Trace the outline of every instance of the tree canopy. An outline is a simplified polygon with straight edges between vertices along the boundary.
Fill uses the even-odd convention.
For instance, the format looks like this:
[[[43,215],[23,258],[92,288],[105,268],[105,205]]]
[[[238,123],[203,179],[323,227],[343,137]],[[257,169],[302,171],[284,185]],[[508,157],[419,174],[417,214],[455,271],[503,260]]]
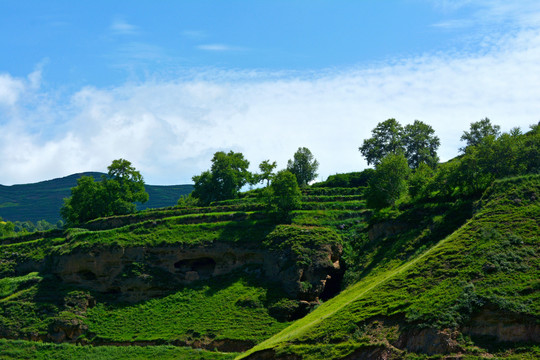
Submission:
[[[466,146],[478,146],[483,139],[489,136],[498,137],[500,134],[500,126],[491,124],[491,120],[487,117],[477,122],[470,123],[470,131],[464,131],[464,132],[460,139],[468,144]],[[461,149],[464,151],[465,147]]]
[[[273,170],[277,167],[277,163],[275,161],[271,163],[270,164],[270,160],[264,160],[259,164],[259,168],[261,172],[257,177],[256,181],[257,183],[261,181],[266,181],[266,186],[269,186],[271,180],[274,176]]]
[[[135,211],[136,207],[135,202],[145,203],[149,197],[145,190],[143,177],[131,164],[130,162],[124,159],[113,160],[113,162],[108,168],[108,174],[102,177],[102,181],[96,182],[92,176],[83,176],[77,180],[77,185],[71,189],[71,197],[64,200],[64,204],[59,212],[69,226],[80,224],[99,217],[127,214]]]
[[[230,151],[229,153],[221,152],[216,152],[213,157],[211,169],[192,177],[194,184],[194,188],[192,196],[198,199],[202,205],[217,201],[235,198],[241,188],[251,180],[252,174],[248,171],[249,161],[245,159],[242,153],[237,153]]]
[[[378,124],[372,131],[372,137],[364,140],[363,144],[359,149],[362,154],[366,159],[368,165],[372,164],[376,165],[388,154],[395,153],[403,148],[403,141],[402,137],[403,127],[393,118],[392,118]]]
[[[13,223],[8,221],[3,221],[3,220],[0,216],[0,237],[9,236],[14,235],[15,232],[14,231],[15,227]]]
[[[397,200],[407,191],[407,179],[410,173],[410,169],[404,154],[399,152],[396,154],[390,153],[383,158],[376,166],[374,175],[369,182],[366,194],[367,205],[372,208],[382,208],[394,205]]]
[[[435,167],[439,161],[437,150],[440,145],[440,141],[438,137],[434,135],[435,131],[431,126],[416,119],[413,124],[406,125],[403,131],[403,142],[408,163],[411,168],[415,169],[419,167],[421,163],[424,163],[431,167]]]
[[[413,124],[408,125],[404,128],[394,119],[392,118],[378,124],[372,131],[372,137],[365,140],[359,150],[366,159],[368,165],[372,164],[377,165],[386,155],[393,154],[404,153],[411,168],[417,168],[422,161],[432,167],[436,166],[438,162],[437,150],[440,145],[440,141],[438,137],[434,135],[434,131],[432,127],[416,119]]]
[[[309,149],[305,147],[300,147],[294,155],[293,160],[288,160],[287,168],[291,173],[295,175],[299,186],[304,187],[308,185],[310,181],[315,180],[318,175],[317,172],[319,164]]]
[[[287,170],[280,170],[274,177],[268,191],[267,198],[269,207],[277,221],[285,221],[289,220],[291,211],[296,209],[299,207],[301,198],[301,192],[294,174]]]

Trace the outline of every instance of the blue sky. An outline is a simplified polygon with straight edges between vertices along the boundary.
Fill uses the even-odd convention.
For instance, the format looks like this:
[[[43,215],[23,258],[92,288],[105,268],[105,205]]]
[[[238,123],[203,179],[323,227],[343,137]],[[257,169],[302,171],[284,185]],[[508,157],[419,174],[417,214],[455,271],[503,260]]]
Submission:
[[[471,123],[487,116],[506,130],[519,125],[523,130],[540,118],[540,3],[530,0],[511,2],[499,0],[299,1],[0,1],[0,174],[0,184],[33,182],[89,170],[104,171],[113,159],[122,157],[132,161],[150,184],[188,183],[192,176],[208,168],[214,151],[242,151],[254,169],[264,159],[276,160],[282,168],[298,147],[308,146],[320,161],[320,180],[334,173],[361,170],[367,166],[357,149],[377,123],[393,117],[404,125],[419,119],[433,126],[441,140],[440,156],[445,161],[458,153],[460,135]]]

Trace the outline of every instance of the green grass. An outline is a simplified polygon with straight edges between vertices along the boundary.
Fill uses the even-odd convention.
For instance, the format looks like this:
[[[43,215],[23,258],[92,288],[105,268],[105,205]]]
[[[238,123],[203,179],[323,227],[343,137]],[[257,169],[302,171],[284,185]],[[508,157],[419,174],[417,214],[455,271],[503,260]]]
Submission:
[[[44,336],[56,320],[76,317],[88,326],[88,333],[83,337],[89,342],[97,344],[111,342],[119,343],[152,342],[163,344],[175,342],[190,343],[197,341],[207,343],[213,340],[240,340],[256,344],[284,328],[288,323],[280,321],[269,315],[268,308],[285,298],[284,292],[280,288],[279,284],[273,284],[248,274],[257,269],[246,268],[241,271],[204,282],[200,281],[163,294],[163,296],[136,303],[123,303],[116,300],[114,295],[101,294],[65,285],[51,277],[41,277],[35,273],[15,278],[4,278],[0,280],[0,336],[24,338]],[[94,299],[95,306],[90,304],[83,299]]]
[[[25,285],[35,283],[41,279],[37,272],[33,272],[26,275],[17,277],[9,278],[0,278],[0,301],[4,301],[7,297],[11,296],[22,287],[25,287]]]
[[[251,280],[239,273],[238,276],[225,276],[184,288],[165,297],[153,299],[136,304],[112,304],[100,303],[86,313],[90,331],[96,335],[95,341],[151,341],[160,340],[169,341],[180,340],[190,342],[197,340],[229,339],[249,341],[257,343],[284,328],[289,323],[280,323],[269,315],[267,307],[284,296],[282,291],[277,287],[256,285],[257,281]]]
[[[158,359],[162,360],[172,359],[199,360],[222,360],[235,358],[236,353],[226,353],[166,345],[156,346],[80,346],[68,344],[58,344],[44,343],[16,340],[10,340],[0,339],[0,359],[5,360],[11,359],[54,360],[68,360],[77,359],[100,360],[111,360]]]
[[[401,316],[407,323],[426,326],[455,327],[466,322],[473,311],[485,304],[494,304],[502,310],[536,318],[540,317],[540,295],[538,281],[540,277],[540,264],[538,259],[540,206],[536,196],[540,193],[540,176],[497,181],[481,200],[482,206],[472,219],[458,230],[421,253],[404,262],[397,261],[380,263],[364,274],[361,280],[279,333],[244,354],[240,358],[259,350],[273,348],[278,350],[301,345],[307,347],[361,342],[363,337],[362,325],[377,316],[390,317]],[[400,247],[399,240],[394,243],[386,243],[387,248]]]
[[[366,209],[360,194],[362,189],[326,189],[306,190],[309,202],[304,202],[301,210],[293,212],[292,224],[276,225],[266,218],[251,196],[231,204],[201,208],[174,208],[144,211],[133,215],[95,220],[96,230],[70,229],[61,237],[44,234],[37,238],[26,238],[17,243],[0,245],[0,336],[29,337],[33,334],[46,334],[55,320],[74,317],[84,322],[89,328],[83,340],[95,344],[105,343],[163,345],[146,347],[80,346],[1,341],[1,354],[7,358],[146,358],[226,359],[236,355],[166,346],[220,340],[244,341],[258,345],[241,357],[262,349],[274,349],[277,356],[299,356],[309,359],[339,359],[363,349],[377,350],[395,339],[404,328],[428,326],[455,328],[466,323],[473,312],[487,304],[507,312],[535,319],[540,317],[540,267],[539,258],[540,176],[528,176],[495,182],[475,205],[469,200],[452,203],[402,203],[398,208],[375,212]],[[344,246],[345,283],[350,285],[334,298],[323,303],[307,316],[292,323],[280,322],[270,315],[272,306],[290,305],[277,284],[263,282],[256,276],[258,269],[252,266],[224,276],[163,292],[160,296],[136,303],[120,303],[113,295],[94,293],[62,284],[46,273],[47,265],[53,265],[55,256],[93,249],[172,246],[186,247],[211,245],[217,242],[291,254],[300,268],[325,259],[317,259],[317,248],[324,246]],[[509,347],[491,352],[502,358],[535,358],[539,348],[526,347]],[[469,351],[464,358],[477,358],[482,345],[468,339],[461,339]],[[406,326],[400,330],[385,324],[373,330],[373,319],[392,319]],[[19,264],[43,262],[44,273],[26,273]],[[78,296],[94,298],[97,305],[83,308],[72,305]],[[146,274],[144,264],[134,264],[124,272],[126,276]],[[400,354],[409,359],[426,359],[431,357],[420,354]]]

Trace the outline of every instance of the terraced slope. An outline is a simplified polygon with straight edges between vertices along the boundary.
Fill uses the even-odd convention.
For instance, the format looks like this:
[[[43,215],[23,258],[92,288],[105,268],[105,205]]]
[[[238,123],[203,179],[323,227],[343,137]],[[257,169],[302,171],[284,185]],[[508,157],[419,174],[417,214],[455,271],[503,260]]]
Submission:
[[[540,250],[540,176],[529,176],[495,182],[483,196],[473,217],[457,230],[433,246],[406,260],[381,263],[365,272],[361,280],[301,319],[239,357],[258,359],[343,359],[400,358],[441,354],[467,354],[472,358],[495,354],[502,357],[535,358],[540,354],[540,263],[538,255]],[[388,247],[400,246],[399,235],[394,243],[386,243]]]
[[[305,192],[301,210],[295,211],[291,225],[273,225],[254,195],[204,208],[172,208],[142,211],[133,215],[100,219],[87,224],[86,228],[47,232],[0,240],[0,338],[0,347],[0,358],[152,358],[219,359],[235,358],[274,359],[439,358],[453,353],[454,358],[502,357],[538,359],[540,266],[538,256],[540,176],[531,176],[496,182],[474,207],[471,201],[406,205],[395,215],[391,212],[375,214],[365,208],[360,189],[312,188]],[[337,296],[342,284],[350,285]]]
[[[333,295],[324,292],[329,273],[340,275],[339,260],[342,240],[333,226],[302,223],[277,226],[269,220],[258,203],[200,208],[174,208],[144,211],[133,215],[96,220],[83,229],[44,232],[23,237],[3,238],[0,247],[0,337],[27,340],[24,342],[0,341],[0,351],[8,358],[30,357],[45,354],[52,358],[84,353],[80,348],[74,349],[68,343],[88,344],[88,356],[102,356],[106,358],[138,357],[145,358],[154,352],[163,358],[172,357],[205,359],[230,358],[273,335],[318,304],[318,298]],[[32,340],[68,344],[61,345],[39,345],[32,356]],[[118,351],[119,345],[145,346],[139,350]],[[340,210],[336,210],[332,218],[341,219]],[[335,293],[339,287],[337,283],[332,285]]]

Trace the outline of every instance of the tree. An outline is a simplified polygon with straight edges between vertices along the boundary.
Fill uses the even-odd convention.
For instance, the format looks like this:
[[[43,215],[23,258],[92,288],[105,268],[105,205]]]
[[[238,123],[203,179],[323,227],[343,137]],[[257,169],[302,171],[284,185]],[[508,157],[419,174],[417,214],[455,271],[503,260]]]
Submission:
[[[408,125],[404,128],[393,118],[378,124],[372,131],[372,137],[363,141],[363,145],[359,149],[369,164],[377,165],[383,158],[389,154],[396,154],[400,152],[404,152],[410,167],[416,169],[422,161],[432,167],[436,166],[439,160],[436,151],[440,145],[440,141],[438,137],[434,135],[434,131],[432,127],[416,119],[413,124]]]
[[[395,154],[398,152],[403,150],[403,137],[402,139],[403,127],[394,119],[392,118],[378,124],[372,131],[372,138],[364,140],[363,145],[358,149],[366,159],[368,165],[372,164],[377,165],[387,154]]]
[[[60,214],[68,226],[73,226],[99,217],[108,215],[108,208],[106,194],[101,183],[95,181],[93,177],[89,176],[83,176],[77,180],[77,185],[71,189],[71,197],[64,200],[64,204],[60,210]]]
[[[500,126],[496,125],[492,125],[490,119],[486,117],[480,121],[471,123],[469,132],[465,131],[459,140],[466,141],[467,144],[466,147],[460,150],[465,151],[465,148],[469,146],[475,146],[479,144],[482,140],[488,136],[494,136],[496,139],[500,134]]]
[[[268,190],[267,198],[270,209],[278,221],[288,221],[290,218],[291,211],[299,207],[301,198],[301,192],[295,175],[287,170],[280,170],[275,176]]]
[[[412,197],[416,199],[421,198],[425,198],[429,196],[428,186],[432,181],[435,174],[434,169],[428,165],[424,162],[421,162],[419,166],[415,169],[413,173],[409,179],[409,193]]]
[[[407,191],[407,179],[410,173],[410,169],[408,165],[407,160],[401,152],[395,154],[391,153],[385,156],[376,166],[375,173],[370,181],[366,190],[367,207],[378,209],[394,205],[397,200]]]
[[[259,164],[259,168],[261,172],[258,176],[257,182],[264,181],[265,179],[267,183],[266,186],[269,186],[270,182],[274,175],[273,172],[276,167],[277,167],[277,163],[276,162],[270,163],[270,160],[264,160]]]
[[[309,149],[305,147],[300,147],[294,155],[294,160],[288,160],[287,168],[291,173],[295,175],[299,186],[304,187],[308,185],[310,181],[314,180],[318,176],[317,171],[319,164]]]
[[[102,177],[102,181],[96,182],[93,177],[87,176],[83,176],[77,180],[77,185],[71,189],[71,197],[64,200],[64,204],[60,210],[60,214],[68,226],[73,226],[100,217],[126,214],[134,212],[136,208],[135,202],[145,203],[148,199],[148,194],[145,190],[143,178],[139,172],[133,167],[129,161],[123,159],[113,160],[113,162],[108,168],[108,174]]]
[[[143,203],[149,200],[149,195],[145,190],[143,176],[130,164],[132,163],[124,159],[113,160],[113,162],[108,168],[108,176],[101,180],[105,188],[109,204],[109,212],[115,215],[127,214],[136,211],[135,202]]]
[[[11,236],[15,235],[15,230],[14,232],[15,227],[14,223],[7,221],[3,221],[3,220],[0,216],[0,237],[4,237]]]
[[[437,150],[440,145],[440,141],[438,137],[434,135],[434,129],[430,126],[416,119],[413,124],[406,125],[403,131],[403,142],[405,149],[405,154],[407,158],[409,166],[414,169],[418,168],[422,162],[433,168],[438,164],[439,159],[437,155]]]
[[[194,184],[194,189],[192,196],[198,199],[203,204],[208,204],[214,201],[217,201],[235,198],[240,190],[252,177],[251,173],[247,170],[249,166],[249,162],[244,158],[243,154],[231,151],[227,154],[223,152],[216,152],[213,157],[210,171],[205,171],[200,175],[192,177]]]

